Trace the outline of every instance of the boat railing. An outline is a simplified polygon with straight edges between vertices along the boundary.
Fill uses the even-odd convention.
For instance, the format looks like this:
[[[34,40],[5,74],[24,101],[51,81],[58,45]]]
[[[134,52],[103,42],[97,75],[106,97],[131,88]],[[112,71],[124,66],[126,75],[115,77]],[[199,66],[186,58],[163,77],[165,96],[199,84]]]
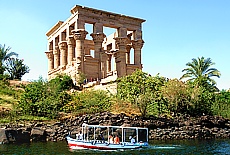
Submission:
[[[138,143],[148,143],[148,128],[134,127],[113,126],[92,125],[84,124],[83,122],[82,127],[82,132],[81,130],[82,135],[82,138],[84,142],[88,142],[105,143],[109,143],[110,139],[109,137],[111,136],[115,137],[115,135],[119,136],[119,140],[122,144],[131,143],[131,139]],[[97,139],[98,137],[100,138],[100,137],[104,139]]]

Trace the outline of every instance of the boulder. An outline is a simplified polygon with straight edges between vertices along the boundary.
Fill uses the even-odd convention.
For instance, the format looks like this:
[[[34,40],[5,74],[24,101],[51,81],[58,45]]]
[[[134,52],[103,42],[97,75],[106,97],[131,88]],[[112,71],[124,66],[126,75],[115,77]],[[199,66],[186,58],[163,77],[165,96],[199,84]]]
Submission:
[[[0,144],[2,144],[9,143],[9,142],[6,135],[6,130],[4,129],[0,129]]]
[[[31,141],[46,141],[46,133],[42,128],[38,127],[34,127],[31,131],[31,136],[30,134],[31,138]]]

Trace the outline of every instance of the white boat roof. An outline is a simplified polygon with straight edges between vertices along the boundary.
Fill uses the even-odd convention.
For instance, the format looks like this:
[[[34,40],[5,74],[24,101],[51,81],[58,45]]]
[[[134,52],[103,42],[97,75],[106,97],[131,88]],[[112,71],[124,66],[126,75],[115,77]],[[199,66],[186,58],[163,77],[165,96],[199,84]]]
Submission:
[[[120,128],[133,129],[143,129],[148,130],[148,128],[138,127],[131,127],[117,126],[111,126],[97,125],[91,125],[84,123],[83,122],[82,127],[86,126],[84,127],[88,126],[89,127],[104,128]]]

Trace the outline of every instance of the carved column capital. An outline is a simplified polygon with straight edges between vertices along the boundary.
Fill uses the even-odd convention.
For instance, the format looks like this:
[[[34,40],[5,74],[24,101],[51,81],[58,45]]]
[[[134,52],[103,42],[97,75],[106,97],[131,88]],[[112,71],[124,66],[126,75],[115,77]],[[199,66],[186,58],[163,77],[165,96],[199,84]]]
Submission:
[[[142,40],[132,40],[132,45],[134,48],[134,49],[138,48],[141,49],[143,47],[144,41]]]
[[[132,47],[131,45],[127,45],[126,48],[127,53],[130,53],[130,51]]]
[[[90,36],[92,36],[94,42],[98,42],[101,43],[105,40],[103,39],[107,36],[103,33],[91,33]]]
[[[59,47],[57,46],[55,46],[55,50],[53,50],[53,54],[56,55],[57,55],[61,52],[59,52]]]
[[[53,56],[53,51],[52,50],[44,53],[46,54],[46,55],[48,59],[53,59],[54,55]]]
[[[116,41],[116,44],[119,46],[125,45],[126,47],[126,45],[128,42],[128,41],[127,37],[117,37],[113,39],[117,40]]]
[[[74,45],[75,43],[73,35],[70,36],[66,38],[68,46],[69,45]]]
[[[87,34],[89,33],[83,29],[78,29],[76,30],[72,30],[73,36],[75,40],[84,40],[85,39]]]
[[[107,54],[107,60],[111,60],[112,55],[111,54]]]
[[[67,48],[67,42],[65,41],[61,41],[63,42],[59,42],[58,45],[59,49],[62,50],[66,50]]]

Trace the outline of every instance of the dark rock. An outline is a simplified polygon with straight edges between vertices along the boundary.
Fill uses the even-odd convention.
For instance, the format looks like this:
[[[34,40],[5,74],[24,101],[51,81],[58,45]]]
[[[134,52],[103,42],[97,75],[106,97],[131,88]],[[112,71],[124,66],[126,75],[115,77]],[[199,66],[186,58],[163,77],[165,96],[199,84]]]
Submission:
[[[65,140],[65,137],[70,133],[72,137],[75,137],[77,133],[81,130],[81,125],[85,123],[93,125],[99,125],[126,126],[132,126],[149,127],[149,139],[154,139],[158,140],[167,139],[200,139],[223,138],[230,138],[230,120],[221,117],[217,117],[205,115],[204,116],[192,117],[188,115],[181,115],[175,114],[175,117],[170,119],[164,116],[159,117],[151,116],[148,118],[135,115],[127,116],[123,113],[119,114],[112,114],[108,112],[102,112],[104,113],[90,114],[82,115],[82,116],[66,118],[60,122],[48,125],[41,122],[35,122],[24,124],[13,124],[1,125],[1,127],[5,128],[5,131],[0,131],[6,134],[6,138],[0,138],[0,143],[2,139],[8,139],[3,141],[15,142],[19,141],[25,137],[23,141],[27,142],[29,138],[32,141],[56,141]]]
[[[8,139],[9,143],[13,143],[16,142],[17,136],[17,131],[13,129],[7,129],[5,133],[6,133],[7,141]]]
[[[0,144],[4,144],[9,143],[8,139],[6,135],[6,130],[4,129],[0,129]]]
[[[31,141],[46,141],[46,135],[44,130],[40,128],[36,127],[34,127],[31,131]]]

